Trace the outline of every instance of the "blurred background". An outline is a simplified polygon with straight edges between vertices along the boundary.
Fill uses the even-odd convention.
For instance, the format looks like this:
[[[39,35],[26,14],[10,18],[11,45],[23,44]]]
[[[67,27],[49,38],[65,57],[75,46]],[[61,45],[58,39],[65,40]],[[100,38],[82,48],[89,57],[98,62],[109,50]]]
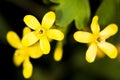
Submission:
[[[96,59],[94,63],[88,63],[85,59],[85,53],[87,49],[86,45],[81,43],[77,43],[73,38],[72,36],[75,31],[77,31],[77,29],[74,24],[74,22],[71,22],[66,38],[66,44],[64,44],[63,48],[64,52],[63,53],[63,57],[61,61],[57,62],[53,59],[53,54],[56,43],[56,41],[52,41],[51,44],[52,49],[49,55],[43,55],[41,58],[37,59],[31,59],[31,61],[33,65],[33,73],[32,77],[27,80],[120,80],[120,59],[119,54],[116,59],[111,59],[106,56],[104,58]],[[31,14],[37,17],[40,22],[41,22],[43,15],[47,12],[54,9],[55,8],[51,6],[57,4],[47,0],[0,0],[0,52],[0,80],[25,80],[22,74],[22,64],[20,67],[16,67],[13,63],[12,59],[15,49],[9,45],[6,39],[6,33],[11,30],[15,31],[20,37],[21,39],[22,35],[22,29],[26,26],[24,22],[23,21],[23,17],[28,14]],[[102,27],[107,25],[111,23],[116,23],[119,28],[120,24],[120,0],[88,0],[90,9],[90,19],[88,23],[88,25],[91,21],[92,17],[96,14],[97,14],[102,17],[100,21]],[[108,41],[109,41],[116,45],[119,51],[120,44],[119,46],[120,37],[119,34],[120,32],[118,32],[116,36],[109,39]],[[109,2],[109,4],[106,3]],[[99,6],[103,5],[102,6],[102,7]],[[58,1],[60,0],[55,0]],[[103,16],[108,16],[106,17]]]

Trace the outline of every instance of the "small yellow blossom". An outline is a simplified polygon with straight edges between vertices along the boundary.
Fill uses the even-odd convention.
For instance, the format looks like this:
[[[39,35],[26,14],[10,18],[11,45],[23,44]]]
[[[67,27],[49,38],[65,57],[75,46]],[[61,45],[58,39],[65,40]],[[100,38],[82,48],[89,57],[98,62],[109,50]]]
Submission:
[[[30,78],[32,74],[33,68],[32,63],[30,61],[30,57],[33,58],[38,58],[42,56],[42,53],[40,47],[38,45],[40,44],[37,43],[31,46],[27,47],[22,44],[20,39],[17,34],[13,31],[9,31],[7,34],[7,40],[10,45],[16,49],[15,52],[13,56],[13,61],[16,66],[20,66],[23,62],[23,76],[26,78]],[[29,33],[30,32],[32,31],[27,27],[26,26],[23,30],[23,36]]]
[[[60,41],[64,38],[64,34],[59,30],[55,29],[49,29],[53,26],[55,19],[55,13],[51,11],[47,13],[46,13],[43,18],[42,21],[42,23],[40,24],[37,19],[33,16],[31,15],[27,15],[24,17],[24,21],[26,24],[26,25],[32,29],[33,29],[33,31],[27,35],[23,37],[22,42],[23,45],[28,46],[29,46],[35,43],[39,40],[39,44],[41,49],[43,50],[41,51],[45,54],[48,54],[50,51],[50,46],[49,39],[54,39]]]
[[[88,43],[89,45],[88,49],[86,53],[86,59],[89,63],[94,62],[94,61],[96,57],[97,53],[99,50],[106,54],[106,55],[112,59],[116,58],[118,53],[117,48],[112,44],[108,42],[106,42],[106,38],[107,39],[112,36],[116,34],[118,30],[118,28],[116,24],[111,24],[109,25],[100,32],[100,27],[98,23],[98,16],[94,16],[92,20],[91,27],[91,29],[92,33],[83,31],[78,31],[74,33],[74,38],[77,42],[84,43]]]
[[[62,49],[63,45],[62,47],[62,42],[58,42],[55,49],[54,54],[53,53],[54,57],[53,55],[55,61],[60,61],[62,59],[63,53],[63,47]]]

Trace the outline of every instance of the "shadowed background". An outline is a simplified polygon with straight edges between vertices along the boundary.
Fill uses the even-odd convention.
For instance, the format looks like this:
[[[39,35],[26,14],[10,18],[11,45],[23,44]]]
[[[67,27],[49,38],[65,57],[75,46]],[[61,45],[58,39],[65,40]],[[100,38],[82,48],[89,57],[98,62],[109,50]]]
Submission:
[[[112,60],[105,56],[104,58],[100,59],[96,59],[96,61],[94,63],[90,64],[85,60],[85,53],[87,49],[87,46],[84,44],[82,44],[75,42],[72,36],[75,31],[77,30],[75,27],[74,23],[73,21],[70,25],[70,28],[67,35],[67,42],[64,46],[63,49],[64,51],[62,60],[59,62],[54,61],[53,56],[53,51],[55,47],[56,41],[52,41],[51,44],[52,49],[49,55],[45,55],[38,59],[31,59],[31,61],[33,65],[33,74],[31,78],[27,80],[99,80],[120,80],[120,66],[119,55],[116,59]],[[23,78],[22,71],[22,65],[19,67],[17,67],[13,64],[12,59],[15,49],[13,48],[7,43],[6,38],[6,33],[11,30],[15,31],[20,37],[21,39],[22,35],[22,29],[26,26],[24,22],[23,21],[23,17],[28,14],[31,14],[37,17],[40,22],[41,22],[43,16],[47,11],[51,10],[50,7],[50,6],[54,4],[48,0],[1,0],[0,3],[0,52],[1,50],[0,55],[0,80],[26,80]],[[99,6],[100,5],[102,0],[89,0],[90,5],[91,9],[91,17],[95,15],[96,10]],[[118,19],[112,22],[116,22],[120,27],[120,19],[116,18]],[[114,40],[112,39],[108,40],[112,42]],[[119,13],[120,13],[120,11],[118,8],[118,13]],[[117,39],[118,40],[120,40],[118,36]],[[108,23],[111,22],[113,21],[109,21]],[[116,37],[114,38],[116,41]],[[120,15],[118,14],[116,14],[120,16]],[[119,0],[117,1],[120,2]]]

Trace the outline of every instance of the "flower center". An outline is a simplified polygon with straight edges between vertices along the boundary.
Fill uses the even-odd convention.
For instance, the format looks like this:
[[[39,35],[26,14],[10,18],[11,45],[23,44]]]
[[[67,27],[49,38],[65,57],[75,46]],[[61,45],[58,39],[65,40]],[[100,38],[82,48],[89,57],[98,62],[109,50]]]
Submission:
[[[105,40],[102,36],[98,35],[94,35],[94,40],[93,41],[97,43],[104,42]]]
[[[36,32],[36,34],[39,38],[45,35],[46,30],[43,28],[39,28]]]
[[[97,39],[97,42],[101,42],[102,40],[99,36]]]
[[[99,37],[96,38],[97,43],[104,42],[105,40],[105,39],[99,36]]]
[[[39,34],[44,34],[44,30],[42,29],[40,29],[38,30]]]

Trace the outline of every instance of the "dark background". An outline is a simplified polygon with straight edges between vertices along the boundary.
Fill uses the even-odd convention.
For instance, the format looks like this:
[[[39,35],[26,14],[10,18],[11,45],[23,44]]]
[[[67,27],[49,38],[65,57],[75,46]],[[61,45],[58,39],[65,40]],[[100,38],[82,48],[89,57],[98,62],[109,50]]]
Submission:
[[[52,57],[53,51],[51,51],[50,55],[46,56],[43,56],[39,59],[35,60],[31,59],[31,61],[33,64],[34,69],[32,78],[28,79],[29,80],[99,80],[120,80],[119,74],[120,72],[120,65],[118,59],[112,60],[108,59],[107,57],[100,60],[97,60],[95,63],[91,64],[87,63],[85,60],[84,54],[79,54],[75,51],[79,48],[83,48],[82,49],[84,53],[87,48],[86,46],[82,44],[77,44],[79,43],[75,42],[71,36],[74,32],[76,29],[74,28],[74,24],[71,24],[71,29],[69,29],[69,30],[67,38],[67,44],[64,45],[64,53],[62,60],[59,62],[55,62]],[[53,4],[46,0],[1,0],[0,3],[0,52],[0,80],[25,80],[22,75],[22,65],[19,67],[17,67],[13,64],[12,59],[15,49],[13,48],[7,43],[6,38],[6,33],[11,30],[15,31],[20,37],[21,39],[22,35],[22,30],[25,26],[24,22],[23,21],[23,17],[28,14],[32,14],[35,15],[41,22],[42,17],[46,12],[50,10],[49,7],[49,6]],[[92,16],[94,15],[97,8],[100,5],[101,1],[102,0],[89,0],[90,2],[91,12]],[[54,49],[56,42],[57,41],[53,41],[51,44],[52,48]]]

